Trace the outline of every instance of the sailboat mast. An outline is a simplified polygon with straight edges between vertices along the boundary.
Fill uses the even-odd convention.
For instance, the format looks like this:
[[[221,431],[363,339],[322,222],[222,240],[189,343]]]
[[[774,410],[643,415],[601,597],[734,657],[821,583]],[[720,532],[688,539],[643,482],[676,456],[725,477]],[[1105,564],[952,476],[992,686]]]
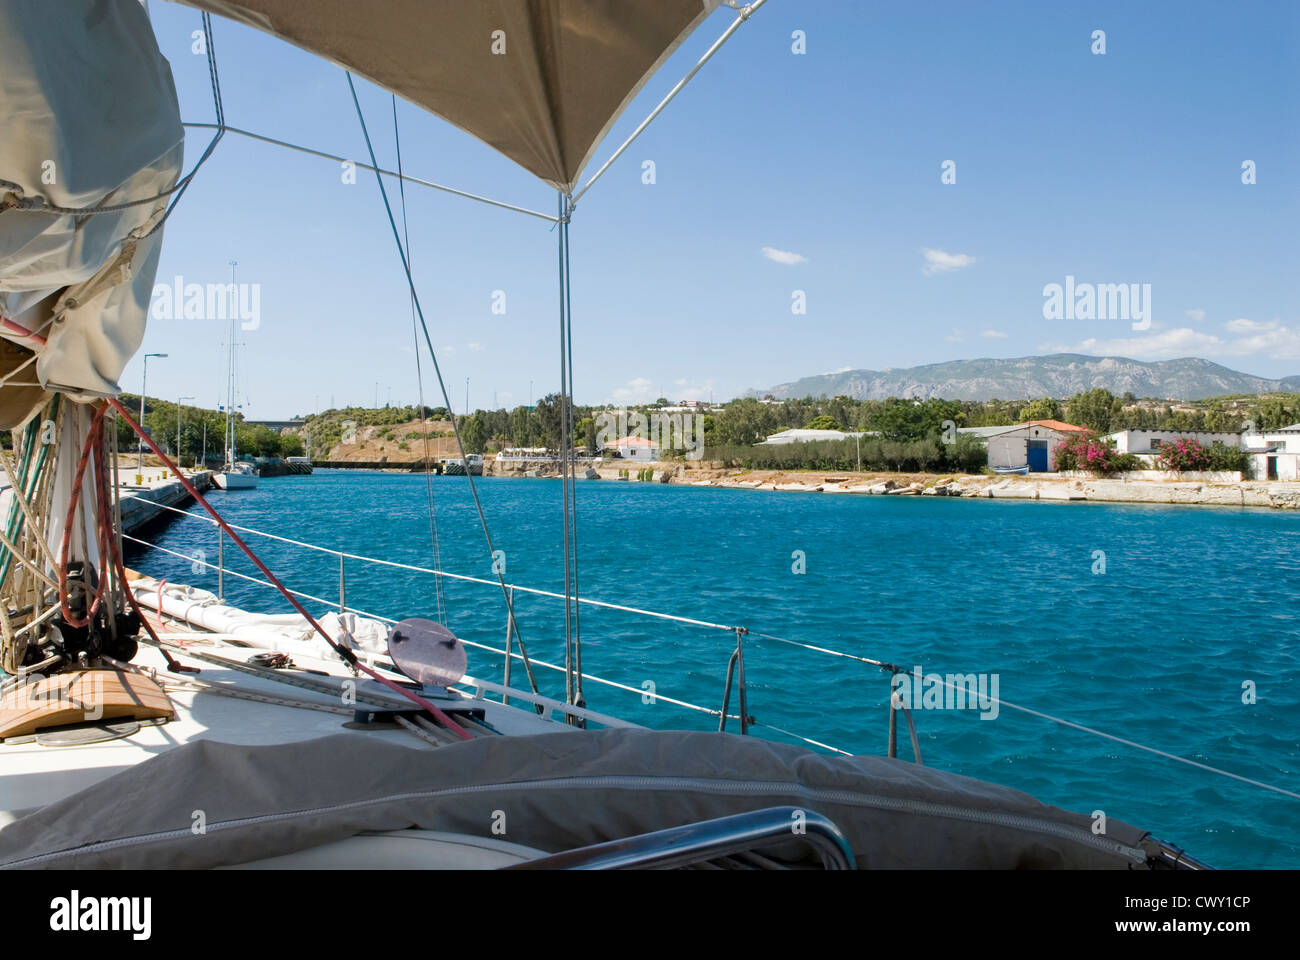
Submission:
[[[231,290],[230,323],[228,342],[228,383],[226,417],[226,455],[227,463],[233,466],[237,456],[234,413],[234,356],[235,318],[237,313],[238,297],[236,282],[236,273],[237,261],[231,260],[229,264],[231,268]]]

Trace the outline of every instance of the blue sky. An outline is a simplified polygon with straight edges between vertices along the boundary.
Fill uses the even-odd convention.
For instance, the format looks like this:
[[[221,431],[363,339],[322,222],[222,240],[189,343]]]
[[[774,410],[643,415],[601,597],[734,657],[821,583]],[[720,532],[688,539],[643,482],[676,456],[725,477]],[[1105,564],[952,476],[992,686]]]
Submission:
[[[815,373],[1064,351],[1153,359],[1200,355],[1260,376],[1300,374],[1300,134],[1300,3],[870,3],[845,0],[769,0],[587,196],[571,225],[576,396],[583,403],[726,397]],[[330,405],[384,403],[415,402],[415,358],[404,278],[372,174],[344,186],[337,164],[226,136],[168,224],[158,281],[225,282],[235,258],[240,281],[260,284],[260,327],[241,333],[241,378],[250,418],[279,418]],[[514,406],[559,385],[556,237],[545,222],[415,187],[406,191],[416,281],[457,411],[470,378],[470,407]],[[361,159],[366,151],[342,70],[256,31],[213,18],[228,124]],[[550,213],[555,192],[466,134],[399,102],[404,169],[416,175]],[[149,394],[215,405],[225,389],[224,328],[212,322],[152,320],[142,350],[170,354],[149,364]],[[1135,332],[1127,319],[1045,320],[1043,287],[1070,276],[1078,283],[1151,285],[1151,328]],[[151,0],[154,30],[175,74],[183,120],[213,120],[205,59],[189,49],[200,15],[188,7]],[[601,163],[735,16],[724,7],[709,18],[647,86],[595,155]],[[395,165],[390,96],[369,84],[358,85],[381,164]],[[200,155],[209,131],[190,132],[186,168]],[[120,380],[125,390],[140,390],[139,354]],[[791,313],[793,291],[805,291],[807,314]],[[494,290],[506,292],[506,315],[491,313]],[[1093,30],[1105,30],[1106,54],[1092,54]],[[806,54],[792,53],[792,31],[806,32]],[[656,183],[642,184],[642,161],[655,161]],[[941,183],[942,164],[956,163],[956,184]],[[1254,161],[1256,184],[1241,183],[1245,160]]]

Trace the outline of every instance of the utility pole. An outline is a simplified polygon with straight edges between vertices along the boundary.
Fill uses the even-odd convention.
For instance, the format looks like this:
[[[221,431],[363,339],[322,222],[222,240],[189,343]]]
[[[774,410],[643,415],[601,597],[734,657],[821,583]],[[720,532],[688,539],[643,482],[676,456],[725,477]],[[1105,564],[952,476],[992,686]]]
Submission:
[[[466,376],[466,389],[465,412],[465,416],[469,416],[469,392],[470,378]]]
[[[177,441],[176,450],[177,466],[180,467],[181,449],[181,421],[182,403],[187,400],[196,400],[194,396],[178,397],[177,410]]]
[[[169,354],[163,353],[146,353],[143,360],[142,389],[140,408],[140,427],[144,429],[145,404],[147,389],[147,362],[150,357],[166,358]],[[138,457],[137,470],[143,470],[143,452],[144,446],[142,438],[138,438],[137,444],[138,448]]]

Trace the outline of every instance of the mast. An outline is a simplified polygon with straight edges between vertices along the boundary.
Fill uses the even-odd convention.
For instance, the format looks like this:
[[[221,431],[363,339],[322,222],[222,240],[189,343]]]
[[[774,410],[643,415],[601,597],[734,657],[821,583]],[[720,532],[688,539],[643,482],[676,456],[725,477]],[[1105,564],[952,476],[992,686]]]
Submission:
[[[231,260],[229,264],[231,268],[231,292],[230,323],[228,345],[228,383],[226,417],[226,463],[233,468],[237,456],[234,413],[234,389],[235,373],[234,356],[235,318],[237,313],[238,297],[236,282],[236,273],[237,261]]]

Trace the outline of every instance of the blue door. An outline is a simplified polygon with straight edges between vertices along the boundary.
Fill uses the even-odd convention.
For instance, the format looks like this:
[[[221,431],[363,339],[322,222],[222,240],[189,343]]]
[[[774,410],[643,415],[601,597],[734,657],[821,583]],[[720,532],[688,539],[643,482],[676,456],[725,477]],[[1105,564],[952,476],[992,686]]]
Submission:
[[[1047,440],[1029,440],[1027,452],[1028,465],[1030,472],[1048,472],[1049,452]]]

